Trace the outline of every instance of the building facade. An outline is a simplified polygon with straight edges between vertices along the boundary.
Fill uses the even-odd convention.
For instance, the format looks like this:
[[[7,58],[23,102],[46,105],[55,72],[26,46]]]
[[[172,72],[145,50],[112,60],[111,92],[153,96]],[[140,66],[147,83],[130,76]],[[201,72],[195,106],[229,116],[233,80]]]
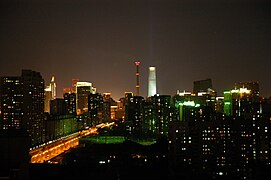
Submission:
[[[1,129],[26,129],[29,134],[31,141],[31,146],[37,145],[43,142],[45,134],[44,123],[44,80],[39,72],[34,71],[30,70],[22,70],[21,76],[5,77],[1,77],[1,85],[0,89],[1,99]]]

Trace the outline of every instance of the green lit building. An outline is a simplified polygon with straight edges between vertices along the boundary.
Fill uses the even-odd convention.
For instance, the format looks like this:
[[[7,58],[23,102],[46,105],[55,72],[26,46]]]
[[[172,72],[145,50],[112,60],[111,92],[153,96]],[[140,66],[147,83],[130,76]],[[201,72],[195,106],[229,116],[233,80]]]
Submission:
[[[50,141],[66,136],[79,131],[80,130],[81,130],[80,122],[78,122],[76,116],[74,115],[48,115],[46,121],[45,120],[46,132],[46,140],[47,142]]]
[[[150,97],[148,98],[147,98],[144,104],[144,110],[143,117],[144,115],[143,122],[143,126],[142,124],[143,132],[146,134],[150,133],[151,134],[155,134],[156,132],[156,122],[155,120],[156,116],[154,111],[154,107]]]
[[[246,88],[238,88],[240,89],[227,90],[229,91],[224,91],[224,112],[226,116],[235,116],[233,117],[240,116],[252,116],[260,113],[260,105],[258,101],[255,101],[255,97],[253,95],[251,90]]]
[[[156,134],[159,135],[163,135],[167,136],[168,134],[169,126],[169,122],[171,122],[173,117],[173,110],[172,106],[171,97],[170,95],[161,95],[157,94],[151,97],[152,101],[155,118],[154,121]]]

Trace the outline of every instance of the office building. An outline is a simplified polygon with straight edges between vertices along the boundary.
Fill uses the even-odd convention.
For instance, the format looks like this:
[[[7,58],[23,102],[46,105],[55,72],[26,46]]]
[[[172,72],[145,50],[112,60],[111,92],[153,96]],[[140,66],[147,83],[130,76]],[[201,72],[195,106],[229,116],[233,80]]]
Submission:
[[[67,109],[66,103],[64,98],[57,98],[50,101],[50,114],[55,115],[64,115],[68,114]]]
[[[95,94],[96,92],[96,88],[94,88],[90,82],[76,82],[76,86],[77,104],[77,115],[80,115],[85,113],[88,112],[88,95],[91,94]]]
[[[244,88],[238,88],[240,89],[236,89],[224,91],[224,111],[225,115],[230,116],[242,116],[250,114],[251,115],[259,113],[259,106],[258,102],[256,105],[253,101],[253,96],[250,89]]]
[[[1,109],[0,118],[1,120],[0,125],[1,129],[11,129],[9,128],[19,129],[23,128],[25,126],[23,123],[23,101],[24,103],[23,96],[23,84],[22,79],[19,75],[19,77],[1,77],[0,82],[0,95]]]
[[[38,145],[43,142],[44,138],[44,80],[39,72],[34,71],[30,70],[22,70],[21,76],[5,77],[1,77],[1,85],[0,89],[1,103],[1,129],[26,129],[30,136],[32,146]]]
[[[55,78],[53,75],[52,78],[50,82],[50,85],[52,93],[52,99],[56,99],[57,95],[56,85]]]
[[[89,94],[88,99],[88,111],[90,115],[91,120],[91,124],[94,125],[101,123],[102,123],[103,113],[103,96],[99,93],[95,93],[97,94]]]
[[[44,112],[50,113],[50,101],[53,100],[51,88],[46,88],[44,91]]]
[[[259,97],[260,94],[259,89],[259,82],[255,81],[249,81],[247,82],[241,82],[235,83],[234,89],[247,88],[248,90],[252,90],[251,91],[252,96],[257,97]]]
[[[64,94],[64,98],[66,109],[68,114],[72,115],[76,115],[76,93],[66,93]]]
[[[134,96],[132,92],[125,92],[124,99],[123,98],[125,113],[125,121],[130,121],[131,117],[130,116],[130,112],[129,114],[130,108],[128,107],[132,107],[130,105],[133,101],[133,96]]]
[[[212,85],[212,81],[209,77],[208,79],[202,80],[198,80],[193,82],[193,93],[204,92],[208,91],[208,89],[213,89]]]
[[[154,124],[156,131],[155,133],[158,135],[163,135],[167,136],[168,134],[169,127],[168,125],[171,120],[172,122],[173,114],[173,110],[171,106],[171,96],[169,95],[161,95],[157,94],[150,98],[153,105],[153,110],[155,115],[154,120]]]
[[[50,82],[50,84],[45,88],[44,93],[44,112],[50,113],[50,101],[56,98],[56,85],[55,78],[53,75]]]

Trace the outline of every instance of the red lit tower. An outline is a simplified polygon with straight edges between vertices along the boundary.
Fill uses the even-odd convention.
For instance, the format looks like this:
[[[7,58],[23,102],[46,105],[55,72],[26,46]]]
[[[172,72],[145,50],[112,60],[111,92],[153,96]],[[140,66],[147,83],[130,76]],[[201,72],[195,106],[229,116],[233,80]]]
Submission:
[[[135,61],[136,69],[136,96],[139,96],[139,87],[140,89],[139,82],[139,67],[140,63],[138,60],[136,63]]]

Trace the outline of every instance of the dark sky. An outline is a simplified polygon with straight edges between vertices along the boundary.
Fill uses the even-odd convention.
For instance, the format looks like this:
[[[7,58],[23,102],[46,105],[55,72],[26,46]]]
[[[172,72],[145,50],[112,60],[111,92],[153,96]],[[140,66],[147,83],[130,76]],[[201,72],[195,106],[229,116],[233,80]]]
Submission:
[[[134,61],[141,61],[140,70],[140,93],[144,98],[147,94],[147,79],[149,66],[156,66],[158,93],[163,94],[174,95],[177,89],[191,91],[193,87],[193,81],[209,78],[213,80],[213,87],[221,96],[223,90],[232,88],[235,82],[246,81],[260,81],[260,94],[265,97],[271,96],[271,3],[266,0],[153,0],[16,0],[0,0],[0,76],[15,76],[20,75],[22,69],[31,69],[40,72],[48,85],[51,75],[55,75],[58,89],[58,94],[60,98],[63,87],[70,87],[72,78],[78,78],[82,81],[91,81],[100,93],[111,92],[114,99],[118,100],[127,91],[135,92],[136,78]]]

